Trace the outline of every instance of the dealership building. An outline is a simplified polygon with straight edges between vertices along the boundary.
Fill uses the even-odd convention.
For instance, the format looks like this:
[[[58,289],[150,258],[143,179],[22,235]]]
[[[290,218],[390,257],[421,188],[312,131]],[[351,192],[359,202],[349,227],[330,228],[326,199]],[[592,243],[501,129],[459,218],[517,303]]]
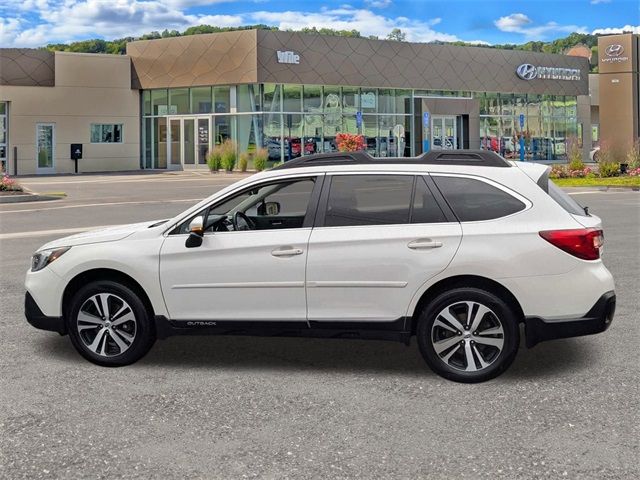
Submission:
[[[565,160],[568,142],[575,139],[588,159],[593,136],[629,143],[638,137],[638,35],[601,36],[599,105],[592,105],[588,60],[579,57],[487,48],[414,43],[254,30],[130,42],[125,55],[84,54],[27,49],[0,49],[0,159],[10,173],[24,174],[130,170],[206,168],[206,156],[213,147],[231,139],[239,154],[265,147],[272,161],[284,161],[302,155],[336,150],[336,135],[343,132],[364,134],[367,150],[374,156],[413,156],[432,149],[487,148],[513,158],[540,161]]]

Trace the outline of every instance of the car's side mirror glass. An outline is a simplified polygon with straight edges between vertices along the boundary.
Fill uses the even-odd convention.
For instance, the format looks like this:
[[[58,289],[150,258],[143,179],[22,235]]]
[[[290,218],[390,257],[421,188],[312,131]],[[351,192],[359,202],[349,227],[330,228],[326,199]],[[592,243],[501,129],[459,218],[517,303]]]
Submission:
[[[204,230],[203,223],[204,225],[204,220],[202,216],[198,216],[194,218],[193,218],[189,225],[189,232],[193,234],[195,234],[201,236],[204,234]]]

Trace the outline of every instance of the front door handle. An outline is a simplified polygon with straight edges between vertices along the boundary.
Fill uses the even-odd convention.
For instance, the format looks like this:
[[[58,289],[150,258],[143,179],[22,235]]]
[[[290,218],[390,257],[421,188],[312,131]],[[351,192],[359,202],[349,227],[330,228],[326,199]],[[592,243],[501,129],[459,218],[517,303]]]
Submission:
[[[272,256],[279,257],[287,257],[299,255],[303,253],[303,250],[298,248],[286,247],[281,247],[281,248],[274,250],[271,252]]]
[[[443,243],[438,241],[434,241],[430,239],[420,239],[412,241],[408,244],[408,248],[416,250],[423,249],[428,249],[439,248],[443,246]]]

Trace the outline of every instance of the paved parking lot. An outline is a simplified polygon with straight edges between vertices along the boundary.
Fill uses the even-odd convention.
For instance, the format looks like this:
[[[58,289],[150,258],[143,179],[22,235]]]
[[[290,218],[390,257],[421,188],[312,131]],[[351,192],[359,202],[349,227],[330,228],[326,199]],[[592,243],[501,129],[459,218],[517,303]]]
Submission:
[[[2,321],[0,352],[0,478],[385,478],[640,478],[640,381],[640,193],[627,191],[574,192],[575,198],[603,218],[606,238],[605,261],[617,281],[618,307],[614,325],[603,335],[550,342],[529,350],[522,348],[512,368],[498,379],[477,386],[447,382],[426,369],[414,341],[410,347],[390,342],[226,337],[177,337],[158,342],[147,357],[133,366],[119,369],[99,368],[79,358],[67,338],[32,329],[23,318],[23,279],[32,252],[45,242],[65,234],[61,231],[169,217],[237,178],[230,175],[161,175],[54,177],[22,180],[36,191],[67,191],[65,201],[0,206],[0,317]]]

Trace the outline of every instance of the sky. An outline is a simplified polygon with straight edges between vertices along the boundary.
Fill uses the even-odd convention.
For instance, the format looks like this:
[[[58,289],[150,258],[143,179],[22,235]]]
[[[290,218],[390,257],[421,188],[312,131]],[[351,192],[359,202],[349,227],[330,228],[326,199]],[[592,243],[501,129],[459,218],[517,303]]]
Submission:
[[[532,40],[546,41],[563,37],[572,32],[591,33],[619,33],[623,30],[631,30],[640,34],[640,0],[414,0],[0,0],[0,47],[38,47],[50,43],[67,42],[94,38],[113,39],[167,29],[182,31],[193,25],[205,24],[228,27],[261,23],[294,30],[306,27],[354,29],[367,36],[374,35],[384,38],[394,28],[399,28],[407,34],[407,40],[419,42],[460,40],[488,44],[511,43],[519,44]]]

